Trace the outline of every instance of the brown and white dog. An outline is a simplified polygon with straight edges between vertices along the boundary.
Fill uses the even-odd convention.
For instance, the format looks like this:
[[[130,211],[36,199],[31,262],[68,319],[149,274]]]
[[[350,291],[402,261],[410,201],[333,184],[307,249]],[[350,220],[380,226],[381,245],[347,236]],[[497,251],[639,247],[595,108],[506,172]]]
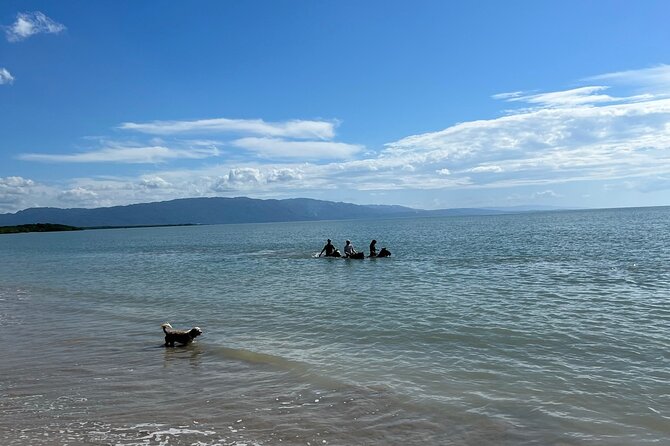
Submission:
[[[171,325],[167,322],[161,325],[165,334],[165,346],[174,346],[176,342],[185,345],[190,343],[198,336],[202,334],[202,330],[198,327],[194,327],[189,330],[177,330],[173,329]]]

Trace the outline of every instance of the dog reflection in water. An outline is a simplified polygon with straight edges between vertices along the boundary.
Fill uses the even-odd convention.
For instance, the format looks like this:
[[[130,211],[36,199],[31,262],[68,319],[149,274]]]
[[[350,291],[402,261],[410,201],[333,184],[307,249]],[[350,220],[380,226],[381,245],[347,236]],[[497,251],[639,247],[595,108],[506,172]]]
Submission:
[[[167,322],[161,325],[165,334],[165,347],[170,346],[174,348],[175,342],[179,344],[186,345],[190,343],[198,336],[202,334],[202,330],[198,327],[194,327],[189,330],[176,330]]]

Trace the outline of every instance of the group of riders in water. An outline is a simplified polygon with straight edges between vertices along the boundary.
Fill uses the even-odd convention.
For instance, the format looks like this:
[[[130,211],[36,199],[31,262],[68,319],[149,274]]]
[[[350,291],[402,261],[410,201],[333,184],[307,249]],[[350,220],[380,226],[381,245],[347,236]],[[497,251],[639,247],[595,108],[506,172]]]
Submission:
[[[332,243],[330,239],[328,239],[326,244],[319,254],[319,258],[323,253],[327,257],[339,257],[359,259],[365,258],[364,252],[357,252],[352,245],[350,240],[346,240],[344,251],[344,257],[340,252]],[[376,245],[377,241],[373,239],[370,244],[369,249],[369,257],[388,257],[392,254],[384,247],[377,253]]]

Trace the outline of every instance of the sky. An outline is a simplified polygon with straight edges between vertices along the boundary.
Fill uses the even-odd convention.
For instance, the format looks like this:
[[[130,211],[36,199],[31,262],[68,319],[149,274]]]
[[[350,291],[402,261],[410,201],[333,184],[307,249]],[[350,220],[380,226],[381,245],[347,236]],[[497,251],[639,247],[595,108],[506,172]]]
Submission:
[[[35,207],[89,208],[195,197],[309,198],[363,204],[394,204],[426,209],[538,206],[590,208],[670,205],[670,2],[601,0],[527,1],[340,0],[156,1],[115,0],[0,1],[0,213]]]

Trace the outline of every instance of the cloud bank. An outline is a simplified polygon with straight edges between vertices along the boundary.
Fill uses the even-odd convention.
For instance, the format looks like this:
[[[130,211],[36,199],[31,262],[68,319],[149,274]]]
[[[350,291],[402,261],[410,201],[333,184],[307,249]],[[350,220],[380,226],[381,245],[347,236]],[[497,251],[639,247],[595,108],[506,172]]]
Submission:
[[[122,123],[117,129],[133,132],[154,136],[151,141],[131,144],[119,142],[104,142],[108,146],[71,154],[28,153],[19,155],[19,159],[26,161],[58,163],[102,163],[153,164],[182,159],[198,159],[210,157],[218,157],[224,153],[218,147],[230,147],[226,152],[232,156],[271,160],[297,159],[315,161],[351,158],[365,149],[360,145],[333,141],[337,121],[294,120],[282,122],[267,122],[260,119],[248,120],[217,118],[194,121],[155,121],[148,123]],[[182,139],[186,137],[199,137],[216,135],[217,140],[205,139]]]
[[[42,185],[35,180],[21,187],[8,185],[21,181],[4,179],[7,184],[0,194],[9,197],[25,196],[15,191],[39,188],[53,201],[44,204],[57,205],[66,199],[87,207],[187,197],[223,195],[247,195],[260,197],[325,196],[339,190],[366,191],[370,194],[390,194],[405,191],[434,191],[442,193],[476,191],[509,191],[510,196],[527,189],[527,197],[549,203],[566,197],[560,190],[575,184],[594,184],[602,191],[614,194],[622,188],[648,193],[670,189],[670,67],[665,65],[647,69],[600,75],[584,81],[598,83],[545,92],[514,92],[497,94],[494,99],[515,107],[497,118],[458,123],[433,132],[411,135],[385,144],[375,152],[366,151],[362,145],[334,140],[337,121],[303,121],[267,122],[262,120],[214,119],[194,121],[160,121],[121,124],[121,130],[165,139],[155,143],[103,148],[84,153],[57,155],[24,154],[24,161],[84,163],[98,162],[153,163],[158,167],[134,176],[112,176],[71,180],[64,189]],[[179,137],[215,136],[216,142],[206,139],[186,141]],[[177,162],[182,159],[200,160],[200,164],[187,167]]]

